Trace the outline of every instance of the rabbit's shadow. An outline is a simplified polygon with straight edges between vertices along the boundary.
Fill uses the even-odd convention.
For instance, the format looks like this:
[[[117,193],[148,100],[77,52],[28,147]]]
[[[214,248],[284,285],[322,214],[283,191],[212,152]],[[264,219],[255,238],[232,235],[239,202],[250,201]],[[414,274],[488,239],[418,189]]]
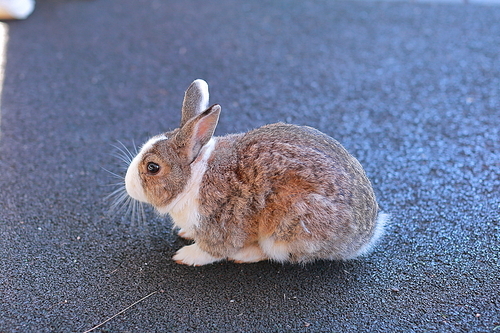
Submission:
[[[378,268],[369,257],[346,261],[326,261],[322,260],[303,265],[295,264],[285,264],[269,261],[264,261],[248,264],[241,264],[228,261],[220,262],[198,267],[193,267],[176,264],[171,258],[179,248],[192,242],[178,237],[176,233],[170,233],[168,239],[156,237],[152,241],[155,253],[159,253],[163,256],[157,266],[154,274],[163,277],[164,281],[160,284],[164,290],[172,290],[172,286],[176,286],[176,292],[182,292],[185,297],[192,297],[195,293],[198,297],[210,299],[216,302],[218,297],[222,301],[231,296],[243,295],[247,299],[269,298],[271,293],[275,299],[321,297],[331,293],[348,295],[353,289],[357,289],[366,284],[373,284],[369,281],[377,275]]]

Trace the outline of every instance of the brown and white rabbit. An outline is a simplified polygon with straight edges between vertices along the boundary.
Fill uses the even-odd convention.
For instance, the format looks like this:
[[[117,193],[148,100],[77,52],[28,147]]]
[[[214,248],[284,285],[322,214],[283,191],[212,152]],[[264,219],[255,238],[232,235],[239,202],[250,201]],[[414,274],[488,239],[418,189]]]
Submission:
[[[226,259],[238,262],[255,262],[268,259],[280,262],[294,262],[303,263],[321,259],[334,260],[351,259],[368,252],[381,234],[387,215],[378,213],[378,207],[372,187],[359,162],[335,140],[312,128],[279,123],[264,126],[242,134],[213,137],[221,109],[219,105],[208,106],[209,96],[207,82],[197,79],[190,86],[184,96],[180,128],[154,137],[147,141],[129,165],[125,179],[126,190],[133,199],[151,204],[161,214],[170,214],[181,237],[194,240],[193,244],[179,249],[173,258],[177,263],[198,266]]]

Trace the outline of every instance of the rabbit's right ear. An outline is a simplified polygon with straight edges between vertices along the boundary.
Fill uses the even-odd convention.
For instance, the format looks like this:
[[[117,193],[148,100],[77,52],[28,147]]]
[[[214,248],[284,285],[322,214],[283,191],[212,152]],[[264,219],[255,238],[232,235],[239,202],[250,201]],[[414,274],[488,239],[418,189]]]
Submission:
[[[180,127],[182,127],[191,119],[195,117],[207,109],[209,101],[209,97],[208,84],[204,80],[198,79],[193,81],[185,93],[182,108],[182,114]]]
[[[213,135],[218,122],[221,109],[219,105],[215,104],[186,123],[180,130],[176,137],[179,147],[181,147],[181,152],[189,163],[192,163],[196,158],[204,146],[209,142]]]

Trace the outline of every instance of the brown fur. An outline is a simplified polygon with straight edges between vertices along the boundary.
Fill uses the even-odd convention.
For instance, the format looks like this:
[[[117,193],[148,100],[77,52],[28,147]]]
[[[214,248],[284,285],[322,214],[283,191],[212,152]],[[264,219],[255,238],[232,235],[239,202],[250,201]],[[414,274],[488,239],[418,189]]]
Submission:
[[[320,258],[339,259],[349,257],[372,237],[378,208],[370,183],[360,165],[338,142],[311,128],[282,124],[274,124],[265,126],[245,134],[220,138],[209,164],[209,171],[205,174],[200,194],[202,221],[196,233],[196,239],[199,246],[215,257],[227,257],[242,247],[257,243],[259,239],[273,236],[276,241],[294,244],[294,252],[290,253],[290,261],[308,261]],[[317,244],[316,253],[308,253],[309,243]]]

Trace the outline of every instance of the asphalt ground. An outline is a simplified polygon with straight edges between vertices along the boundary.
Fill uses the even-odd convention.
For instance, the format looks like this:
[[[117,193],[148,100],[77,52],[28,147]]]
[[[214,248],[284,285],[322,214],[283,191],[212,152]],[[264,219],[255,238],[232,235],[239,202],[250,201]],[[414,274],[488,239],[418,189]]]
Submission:
[[[181,1],[128,0],[60,1],[38,1],[35,11],[26,21],[8,22],[8,39],[0,119],[0,332],[83,332],[111,318],[93,332],[500,332],[500,6],[395,2],[187,0]],[[204,78],[210,85],[212,102],[223,105],[217,135],[248,130],[265,124],[280,121],[313,126],[336,138],[362,163],[372,181],[382,209],[393,216],[383,240],[370,256],[347,262],[322,262],[301,266],[264,262],[253,264],[219,263],[198,268],[176,265],[170,258],[184,243],[172,232],[170,222],[147,209],[145,221],[132,220],[130,214],[110,215],[107,197],[117,180],[102,168],[123,175],[123,163],[113,156],[118,140],[131,149],[153,135],[178,126],[184,89],[196,78]]]

